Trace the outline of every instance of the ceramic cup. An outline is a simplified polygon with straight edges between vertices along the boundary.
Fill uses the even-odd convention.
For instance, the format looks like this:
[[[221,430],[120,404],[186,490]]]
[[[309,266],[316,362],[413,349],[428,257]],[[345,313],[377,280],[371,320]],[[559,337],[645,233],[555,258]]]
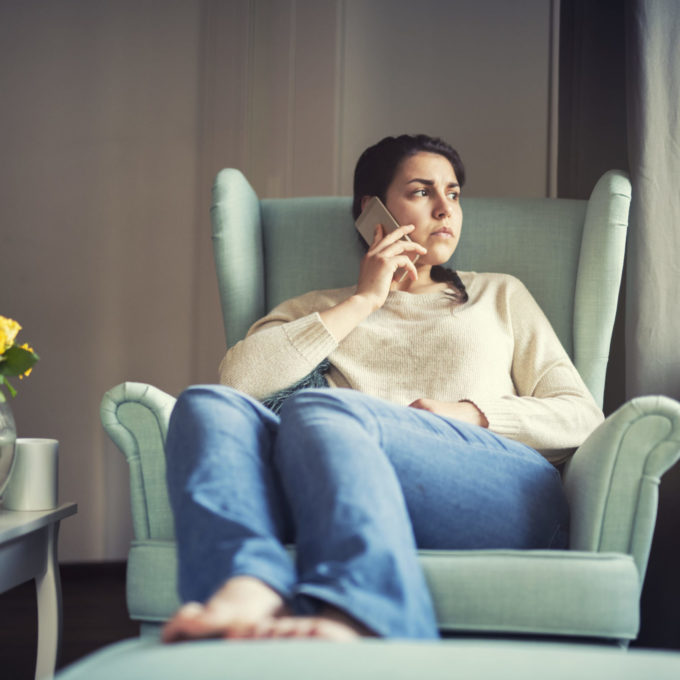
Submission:
[[[58,466],[58,441],[54,439],[30,438],[16,438],[15,459],[11,475],[3,496],[3,506],[10,510],[43,510],[52,509],[57,506]]]

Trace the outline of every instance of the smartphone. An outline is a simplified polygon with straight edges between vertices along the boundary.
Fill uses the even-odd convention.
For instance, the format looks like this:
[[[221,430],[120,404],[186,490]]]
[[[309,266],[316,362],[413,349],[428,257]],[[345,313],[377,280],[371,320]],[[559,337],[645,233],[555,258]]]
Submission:
[[[380,199],[376,196],[371,198],[366,205],[364,209],[357,219],[355,225],[360,234],[369,246],[373,243],[376,228],[378,224],[382,224],[385,236],[400,227],[399,224],[384,205]],[[400,283],[405,277],[407,273],[405,269],[402,274],[396,278]],[[414,263],[418,260],[419,256],[417,254],[411,258]],[[402,237],[407,241],[411,241],[407,234]]]
[[[370,199],[356,221],[356,228],[370,247],[374,238],[376,228],[378,224],[382,224],[385,236],[395,230],[400,226],[378,197],[377,196]]]

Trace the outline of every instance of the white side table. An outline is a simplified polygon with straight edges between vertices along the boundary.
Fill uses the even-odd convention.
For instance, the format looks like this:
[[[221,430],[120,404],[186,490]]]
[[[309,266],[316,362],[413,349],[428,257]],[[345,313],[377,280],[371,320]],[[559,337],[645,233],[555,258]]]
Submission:
[[[52,510],[38,511],[11,511],[0,507],[0,593],[34,578],[36,585],[38,612],[38,641],[35,679],[42,680],[53,676],[60,644],[62,623],[61,586],[57,557],[58,532],[60,520],[77,512],[77,504],[65,503]]]

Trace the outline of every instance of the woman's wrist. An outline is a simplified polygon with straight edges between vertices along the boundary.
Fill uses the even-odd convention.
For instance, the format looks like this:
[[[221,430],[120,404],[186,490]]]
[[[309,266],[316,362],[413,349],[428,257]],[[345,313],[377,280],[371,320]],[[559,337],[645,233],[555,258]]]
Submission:
[[[369,298],[360,294],[354,294],[337,305],[324,311],[319,313],[322,320],[337,342],[340,342],[348,335],[377,308]]]
[[[363,320],[379,309],[385,301],[380,299],[377,296],[364,293],[358,292],[349,298],[349,299],[355,307],[358,314],[363,315],[362,321]]]

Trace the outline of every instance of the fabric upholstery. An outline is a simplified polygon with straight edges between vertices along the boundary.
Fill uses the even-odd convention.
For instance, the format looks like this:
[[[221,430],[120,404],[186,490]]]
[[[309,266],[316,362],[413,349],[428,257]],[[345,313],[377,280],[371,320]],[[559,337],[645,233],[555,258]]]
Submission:
[[[633,639],[639,624],[638,601],[639,577],[633,558],[617,553],[494,550],[490,551],[420,551],[419,555],[431,590],[436,594],[434,600],[440,629],[448,631],[464,631],[471,630],[517,634],[539,632],[545,635],[568,635]],[[128,566],[128,594],[131,618],[157,622],[165,621],[180,605],[176,590],[176,555],[173,541],[133,541]],[[573,592],[578,592],[581,599],[574,599]]]
[[[611,337],[618,301],[627,233],[629,208],[631,201],[631,187],[629,179],[621,173],[608,172],[598,181],[587,204],[574,297],[574,346],[573,359],[576,366],[598,401],[602,402]]]
[[[279,644],[271,641],[230,641],[228,645],[216,640],[196,641],[191,644],[163,645],[155,638],[122,641],[109,646],[58,673],[57,680],[145,680],[158,677],[167,680],[225,680],[261,680],[272,676],[274,668],[278,680],[298,680],[302,678],[323,678],[327,680],[373,680],[387,678],[391,680],[412,680],[415,676],[431,680],[448,680],[457,677],[473,680],[548,678],[552,680],[600,680],[604,678],[674,680],[680,676],[680,654],[636,649],[624,654],[620,649],[560,643],[457,639],[433,642],[366,640],[343,644],[319,641],[289,640]]]
[[[165,481],[165,461],[163,450],[170,414],[176,400],[155,387],[138,383],[125,383],[107,392],[102,401],[100,412],[102,422],[109,435],[125,455],[130,469],[131,498],[134,533],[137,538],[174,539],[174,526]]]
[[[660,397],[643,397],[627,404],[605,421],[577,452],[565,470],[564,480],[572,514],[571,551],[422,551],[419,555],[432,591],[440,625],[445,630],[587,636],[627,641],[637,635],[639,598],[654,526],[659,476],[680,456],[680,403]],[[601,403],[607,359],[623,262],[630,185],[625,174],[612,170],[597,183],[590,201],[535,199],[463,199],[464,234],[452,264],[460,269],[511,273],[523,280],[545,311],[596,399]],[[240,339],[254,321],[279,302],[311,289],[331,288],[354,283],[362,248],[351,222],[349,198],[259,199],[240,172],[226,169],[216,176],[212,213],[215,256],[228,346]],[[135,536],[128,561],[128,604],[131,616],[147,625],[162,622],[177,606],[173,525],[165,485],[164,438],[174,398],[151,386],[128,382],[109,391],[102,401],[102,423],[129,461]]]
[[[572,514],[570,534],[570,548],[578,550],[613,551],[633,554],[641,580],[645,574],[657,510],[659,481],[664,472],[680,459],[680,425],[678,403],[666,397],[652,397],[632,399],[603,423],[580,448],[570,461],[564,477],[565,487]]]
[[[241,173],[233,169],[225,169],[218,174],[218,181],[214,184],[211,212],[213,227],[212,239],[219,287],[230,286],[234,294],[230,300],[223,300],[223,320],[228,344],[243,336],[251,323],[252,313],[263,315],[265,311],[264,288],[265,276],[259,200],[255,193]],[[227,232],[222,227],[227,216],[241,228]]]

